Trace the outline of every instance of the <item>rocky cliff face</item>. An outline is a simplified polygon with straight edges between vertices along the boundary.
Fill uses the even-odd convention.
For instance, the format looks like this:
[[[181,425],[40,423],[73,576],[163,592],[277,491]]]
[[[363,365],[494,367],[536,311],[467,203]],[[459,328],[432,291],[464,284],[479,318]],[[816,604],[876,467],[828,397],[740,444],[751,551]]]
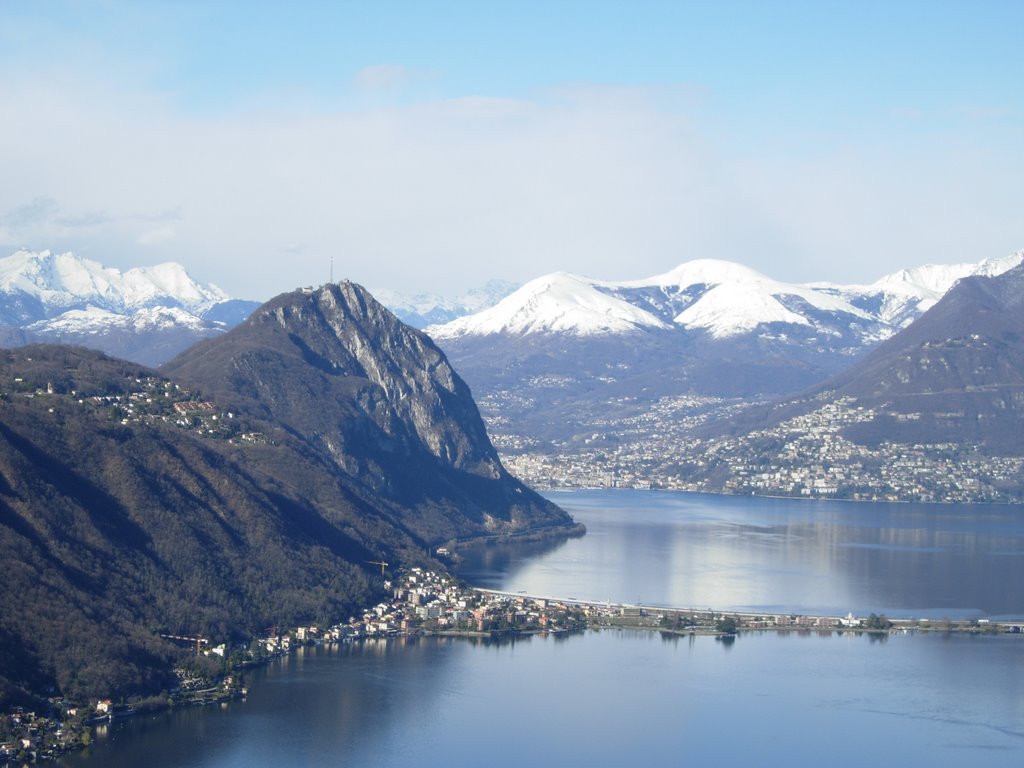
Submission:
[[[198,345],[164,367],[169,374],[200,386],[206,394],[279,424],[314,447],[364,493],[373,493],[393,503],[407,525],[428,541],[567,525],[568,516],[512,478],[501,465],[469,390],[442,353],[424,334],[403,324],[359,285],[345,283],[282,295],[258,309],[247,321],[221,338]]]
[[[356,284],[344,283],[338,286],[325,287],[296,301],[292,296],[283,297],[262,309],[252,321],[256,333],[267,333],[267,325],[276,325],[316,368],[331,375],[363,379],[371,385],[367,395],[368,413],[382,431],[396,437],[411,427],[419,441],[440,463],[494,480],[501,476],[500,462],[489,441],[467,386],[456,374],[443,354],[425,335],[405,325]]]

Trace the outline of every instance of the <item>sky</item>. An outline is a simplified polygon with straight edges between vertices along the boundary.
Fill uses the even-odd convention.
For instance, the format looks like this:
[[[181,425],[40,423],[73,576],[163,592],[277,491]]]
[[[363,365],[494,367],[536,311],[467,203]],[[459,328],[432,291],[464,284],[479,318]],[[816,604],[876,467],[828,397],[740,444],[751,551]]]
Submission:
[[[1024,4],[1018,0],[674,2],[377,1],[351,2],[156,2],[0,0],[0,257],[22,248],[74,252],[120,270],[177,260],[200,282],[213,282],[233,296],[261,300],[297,287],[348,277],[371,288],[452,296],[495,278],[520,282],[560,269],[607,281],[648,278],[697,257],[734,260],[782,281],[867,283],[905,266],[976,261],[1024,249],[1024,56],[1020,49]]]

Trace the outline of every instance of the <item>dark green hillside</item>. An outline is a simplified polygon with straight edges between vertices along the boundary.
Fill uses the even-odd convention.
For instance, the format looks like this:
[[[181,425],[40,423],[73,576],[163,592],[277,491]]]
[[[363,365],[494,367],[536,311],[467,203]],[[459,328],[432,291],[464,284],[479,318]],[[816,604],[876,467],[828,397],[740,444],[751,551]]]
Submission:
[[[262,634],[268,627],[339,622],[380,594],[384,583],[373,561],[401,564],[423,563],[436,545],[452,539],[540,531],[564,534],[574,529],[570,517],[507,474],[489,441],[468,390],[425,336],[407,328],[354,285],[285,296],[259,310],[248,323],[176,361],[173,380],[153,371],[80,348],[38,345],[0,352],[0,553],[6,574],[0,592],[0,702],[53,692],[77,698],[158,691],[165,686],[177,650],[159,635],[204,636],[219,642]]]
[[[125,364],[80,349],[25,348],[4,354],[0,380],[10,382],[27,368],[61,382],[50,395],[8,390],[0,404],[0,551],[6,570],[0,599],[1,684],[5,695],[24,689],[38,692],[52,686],[72,696],[159,689],[174,651],[156,638],[159,632],[231,639],[272,626],[341,619],[379,588],[365,559],[400,557],[414,547],[409,537],[326,477],[293,444],[243,446],[171,424],[145,420],[122,425],[123,411],[92,403],[81,395],[141,390],[134,375],[120,379]],[[293,473],[289,483],[269,477],[260,467],[271,462]],[[84,372],[82,384],[75,378],[76,366]],[[314,491],[318,505],[306,495]]]

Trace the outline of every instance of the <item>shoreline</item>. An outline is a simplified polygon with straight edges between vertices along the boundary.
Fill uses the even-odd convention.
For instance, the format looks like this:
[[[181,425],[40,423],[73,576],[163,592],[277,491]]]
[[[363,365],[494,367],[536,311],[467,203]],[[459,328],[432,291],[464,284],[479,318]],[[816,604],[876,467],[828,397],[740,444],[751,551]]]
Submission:
[[[537,542],[563,538],[568,539],[581,537],[586,534],[586,528],[584,524],[574,521],[570,524],[563,524],[555,526],[541,526],[519,531],[494,533],[450,540],[444,544],[443,548],[456,552],[461,549],[502,544]]]
[[[570,493],[585,491],[613,492],[626,491],[659,492],[679,494],[702,495],[727,498],[752,498],[807,502],[843,502],[853,504],[886,504],[931,505],[946,507],[956,505],[965,505],[981,507],[1006,507],[1015,510],[1024,509],[1024,498],[1020,502],[988,500],[952,501],[907,499],[860,499],[824,495],[820,496],[791,495],[756,493],[732,493],[720,490],[632,486],[617,486],[613,487],[581,485],[581,486],[534,487],[536,491],[547,498],[547,494]]]
[[[505,592],[461,585],[438,573],[414,569],[403,572],[405,581],[397,586],[391,610],[420,604],[418,600],[407,603],[398,594],[410,589],[446,590],[446,604],[471,603],[479,614],[476,625],[459,624],[452,626],[433,620],[392,625],[385,620],[347,626],[353,631],[318,631],[311,637],[294,627],[278,638],[291,637],[293,642],[280,644],[274,652],[234,663],[219,677],[204,686],[151,697],[96,714],[82,713],[75,721],[51,722],[49,718],[35,718],[35,724],[62,725],[69,738],[59,745],[37,743],[33,749],[14,754],[0,752],[0,766],[11,766],[57,758],[89,747],[98,730],[118,720],[193,707],[245,700],[244,670],[273,664],[309,647],[340,647],[348,643],[425,638],[457,638],[473,641],[513,641],[534,636],[562,636],[607,631],[657,632],[666,637],[712,637],[727,644],[744,634],[764,633],[814,635],[970,634],[995,637],[1009,634],[1024,636],[1024,620],[888,618],[872,614],[868,617],[729,611],[700,608],[666,608]]]
[[[871,632],[964,632],[976,634],[1010,634],[1024,636],[1024,617],[1016,619],[964,618],[891,617],[872,613],[867,616],[842,616],[822,613],[744,611],[703,607],[667,607],[526,594],[480,588],[471,588],[479,593],[583,609],[588,617],[588,626],[596,628],[618,626],[642,629],[682,629],[661,623],[663,619],[684,619],[694,622],[685,628],[705,628],[723,619],[732,618],[736,623],[737,630],[799,631],[804,630]],[[648,619],[634,623],[618,620],[623,618]],[[609,619],[607,623],[594,622],[598,618]],[[656,619],[658,624],[650,623]]]

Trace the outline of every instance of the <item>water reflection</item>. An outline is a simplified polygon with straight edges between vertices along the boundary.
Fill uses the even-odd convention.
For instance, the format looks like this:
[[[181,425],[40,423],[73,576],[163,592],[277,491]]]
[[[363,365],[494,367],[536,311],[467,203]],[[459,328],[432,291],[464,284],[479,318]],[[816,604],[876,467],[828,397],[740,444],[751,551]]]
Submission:
[[[487,548],[486,558],[470,554],[459,573],[472,583],[532,593],[662,606],[701,607],[772,612],[884,614],[932,618],[1024,616],[1024,598],[1016,588],[1024,574],[1024,520],[1016,507],[847,503],[718,496],[644,491],[582,491],[549,494],[589,528],[586,536],[541,549]]]
[[[470,547],[461,552],[463,560],[459,570],[463,577],[467,579],[475,586],[490,589],[504,589],[504,579],[506,574],[513,573],[526,566],[530,561],[560,550],[569,543],[569,538],[532,542],[528,542],[511,545],[491,542]]]
[[[861,766],[867,748],[890,763],[960,765],[979,752],[1019,763],[1024,750],[1023,644],[1019,636],[854,633],[812,629],[744,633],[737,639],[618,629],[494,641],[441,638],[375,640],[334,648],[311,648],[250,674],[250,700],[221,709],[203,708],[113,724],[91,760],[78,756],[60,761],[61,768],[185,768],[266,768],[283,765],[448,766],[482,762],[493,768],[526,764],[618,766],[640,760],[742,763],[821,761],[838,766]],[[1013,594],[1024,558],[993,554],[1024,552],[1020,519],[1000,509],[919,509],[907,506],[821,504],[663,494],[597,493],[558,496],[591,530],[585,538],[530,549],[534,562],[517,550],[488,549],[464,565],[475,581],[504,589],[663,604],[741,606],[761,601],[790,607],[845,603],[881,614],[889,606],[990,606],[987,610],[1021,614],[1021,597]]]
[[[95,743],[88,752],[66,758],[60,764],[68,766],[84,765],[117,768],[152,764],[156,753],[164,766],[266,766],[267,754],[333,754],[340,745],[363,745],[368,751],[394,724],[433,708],[436,692],[446,689],[450,664],[458,665],[461,654],[474,652],[471,642],[424,641],[414,638],[392,638],[331,647],[308,647],[249,673],[251,691],[245,703],[233,703],[226,708],[199,707],[116,722],[109,727],[108,737]]]

